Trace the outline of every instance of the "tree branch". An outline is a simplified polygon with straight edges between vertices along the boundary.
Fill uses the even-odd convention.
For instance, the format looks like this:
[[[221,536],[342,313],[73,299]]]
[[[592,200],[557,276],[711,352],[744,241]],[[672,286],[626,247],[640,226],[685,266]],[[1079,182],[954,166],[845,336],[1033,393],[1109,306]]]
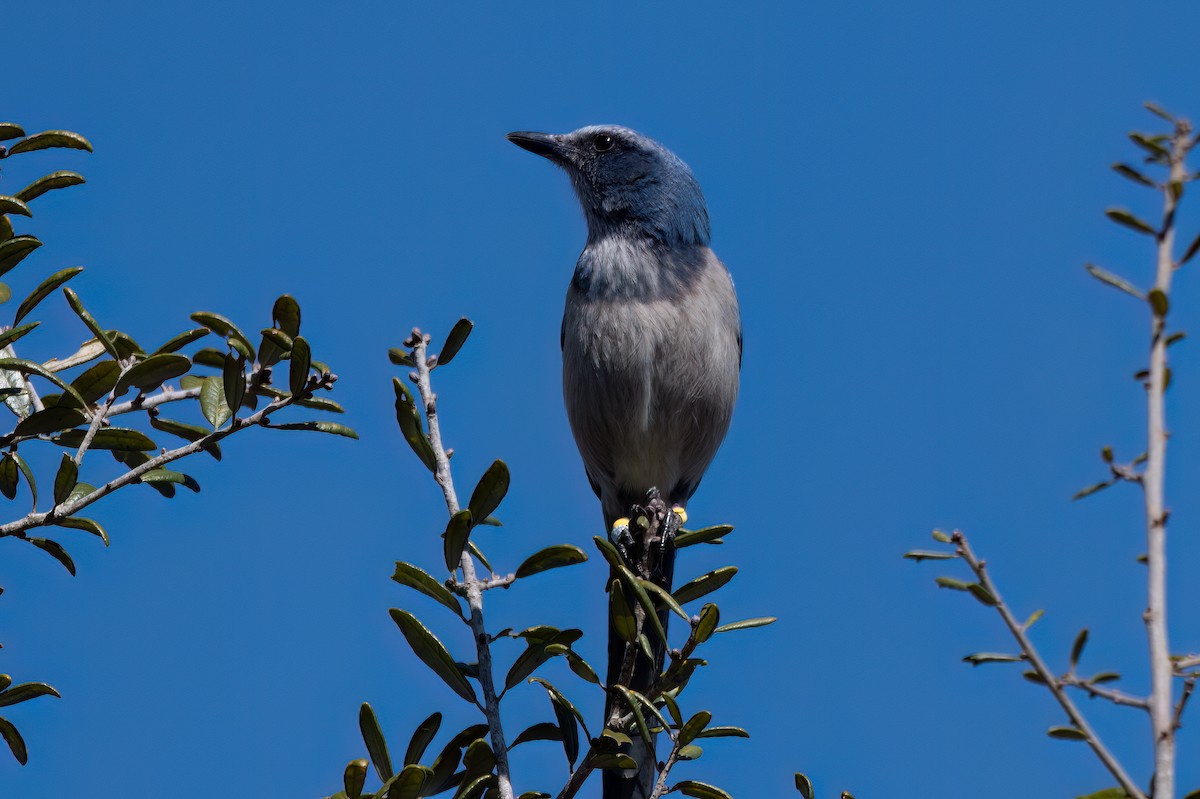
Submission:
[[[1075,687],[1085,691],[1093,698],[1102,698],[1118,705],[1140,708],[1149,711],[1149,700],[1144,697],[1134,696],[1118,690],[1105,688],[1089,680],[1083,679],[1073,674],[1067,674],[1060,678],[1063,684]]]
[[[37,527],[51,525],[64,518],[72,516],[81,510],[117,490],[135,482],[145,473],[192,454],[239,431],[256,425],[269,414],[291,403],[291,400],[276,400],[250,416],[233,420],[229,427],[212,433],[202,438],[175,449],[167,451],[134,468],[93,491],[72,501],[57,505],[49,511],[41,513],[31,513],[20,519],[0,525],[0,537],[18,535]]]
[[[1072,723],[1083,735],[1088,745],[1129,796],[1135,799],[1147,799],[1145,794],[1130,777],[1119,762],[1103,743],[1074,702],[1064,689],[1064,684],[1049,668],[1027,635],[1023,625],[1019,622],[1005,603],[986,569],[986,564],[975,555],[966,538],[960,531],[955,531],[951,537],[958,553],[973,571],[979,583],[988,593],[994,601],[994,606],[1035,671],[1054,696]]]
[[[469,622],[475,642],[478,667],[478,678],[484,697],[483,710],[488,724],[492,746],[495,757],[500,799],[513,799],[507,748],[500,715],[499,700],[493,681],[489,638],[484,624],[482,596],[483,586],[496,580],[480,580],[477,576],[470,551],[464,550],[460,564],[463,574],[462,586],[470,609]],[[415,327],[406,345],[412,347],[416,370],[417,384],[427,419],[429,440],[435,457],[435,480],[442,489],[448,511],[451,516],[460,510],[451,474],[449,460],[443,445],[437,411],[437,397],[431,388],[429,358],[427,349],[430,338]]]
[[[1165,396],[1168,380],[1166,322],[1172,279],[1176,265],[1174,261],[1175,216],[1178,200],[1176,185],[1181,189],[1187,178],[1185,159],[1190,145],[1190,125],[1179,120],[1172,137],[1168,160],[1168,178],[1163,187],[1163,222],[1157,233],[1157,262],[1155,283],[1151,291],[1151,339],[1147,401],[1147,460],[1142,480],[1147,538],[1147,607],[1144,614],[1149,649],[1151,688],[1149,701],[1154,751],[1154,783],[1156,795],[1170,799],[1175,796],[1175,721],[1173,711],[1173,665],[1170,659],[1167,622],[1166,545],[1167,515],[1164,494],[1167,435],[1165,416]],[[1155,296],[1161,296],[1161,302],[1153,301]]]

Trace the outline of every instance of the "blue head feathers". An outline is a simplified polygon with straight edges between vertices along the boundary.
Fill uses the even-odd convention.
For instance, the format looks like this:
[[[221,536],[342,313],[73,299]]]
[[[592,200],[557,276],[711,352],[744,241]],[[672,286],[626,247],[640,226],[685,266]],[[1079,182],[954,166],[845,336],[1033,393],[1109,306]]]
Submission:
[[[563,167],[570,176],[588,223],[589,239],[594,241],[614,235],[647,236],[669,246],[693,245],[706,246],[711,238],[705,202],[699,185],[688,166],[674,154],[652,139],[627,128],[605,125],[585,127],[567,134],[516,132],[507,135],[510,141]]]

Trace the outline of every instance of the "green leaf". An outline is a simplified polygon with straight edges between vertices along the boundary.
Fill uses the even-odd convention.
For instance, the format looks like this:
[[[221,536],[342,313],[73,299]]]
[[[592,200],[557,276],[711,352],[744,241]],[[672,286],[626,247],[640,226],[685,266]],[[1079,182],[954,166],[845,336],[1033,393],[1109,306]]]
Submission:
[[[92,145],[82,136],[73,132],[62,130],[51,130],[31,135],[11,147],[8,152],[10,156],[24,152],[52,148],[65,148],[83,150],[89,152],[93,151]]]
[[[63,291],[71,307],[89,329],[95,339],[101,343],[114,360],[121,360],[122,356],[114,343],[95,319],[83,306],[81,301],[77,294],[69,287],[64,287]]]
[[[150,356],[130,367],[116,383],[115,391],[118,396],[124,393],[130,387],[136,387],[142,394],[155,390],[165,382],[186,374],[191,368],[191,361],[186,356],[170,353],[164,353]]]
[[[447,569],[452,572],[459,568],[472,525],[471,524],[473,513],[469,510],[461,510],[450,517],[443,535],[444,543],[444,558]]]
[[[176,484],[185,486],[195,493],[200,493],[200,487],[196,480],[190,476],[182,473],[163,468],[148,470],[140,476],[139,481],[148,484]]]
[[[437,365],[442,366],[449,364],[466,341],[472,330],[474,324],[468,319],[464,317],[454,324],[445,343],[438,354]]]
[[[0,242],[0,275],[5,274],[16,266],[34,250],[42,246],[42,242],[32,235],[17,235]]]
[[[454,612],[461,617],[462,611],[458,601],[452,593],[441,583],[420,568],[409,563],[398,561],[392,579],[398,583],[412,588],[428,596]]]
[[[262,341],[259,348],[259,360],[262,365],[269,366],[278,362],[283,354],[291,351],[293,343],[292,337],[277,328],[265,328],[260,331],[262,336]]]
[[[91,519],[73,516],[57,520],[54,524],[59,527],[82,530],[97,536],[102,540],[105,546],[109,546],[110,540],[106,530],[98,523]],[[68,496],[67,502],[73,501],[73,496]]]
[[[208,335],[210,331],[207,327],[202,327],[189,330],[175,336],[170,339],[155,351],[153,355],[175,352]]]
[[[78,481],[67,500],[68,505],[76,500],[93,493],[97,488],[83,481]],[[130,455],[135,454],[143,458],[148,457],[141,453],[117,453],[115,454]],[[70,526],[68,525],[59,525],[62,526]]]
[[[0,334],[0,349],[18,340],[38,326],[41,322],[34,322],[10,329]]]
[[[1105,211],[1105,215],[1111,220],[1121,225],[1129,228],[1138,232],[1150,235],[1157,235],[1157,231],[1148,223],[1135,216],[1127,210],[1119,208],[1110,208]]]
[[[1185,252],[1179,263],[1181,265],[1186,263],[1192,259],[1200,249],[1200,234],[1198,234],[1192,241]]]
[[[521,732],[512,743],[509,747],[514,747],[521,743],[537,740],[562,741],[562,732],[556,724],[548,722],[542,722],[533,725]]]
[[[913,550],[903,554],[904,559],[909,559],[915,562],[920,562],[924,560],[942,560],[953,559],[959,557],[957,554],[949,552]]]
[[[64,452],[54,481],[53,496],[55,505],[61,505],[69,497],[77,482],[78,474],[78,466],[72,457]]]
[[[393,378],[393,384],[396,397],[395,407],[397,421],[403,436],[415,453],[431,472],[436,471],[436,460],[431,444],[422,429],[419,412],[414,398],[410,390],[397,378]]]
[[[675,540],[675,549],[702,543],[715,543],[735,529],[730,525],[716,525],[693,531],[685,530],[680,531]]]
[[[802,773],[797,772],[795,775],[795,787],[802,795],[804,799],[814,799],[814,790],[811,782],[807,776]]]
[[[0,195],[0,215],[7,214],[14,214],[32,217],[32,213],[26,203],[15,197],[4,195]]]
[[[1156,188],[1157,184],[1152,180],[1143,174],[1127,164],[1121,163],[1116,163],[1112,165],[1112,169],[1119,174],[1134,182],[1147,187]]]
[[[222,377],[223,383],[223,389],[227,405],[234,414],[240,408],[246,393],[245,362],[245,357],[235,357],[232,353],[228,353],[225,358]]]
[[[289,369],[289,386],[293,396],[299,396],[306,387],[311,366],[311,350],[306,339],[302,337],[296,337],[292,348]]]
[[[389,799],[416,799],[421,796],[425,787],[432,776],[432,770],[417,764],[408,764],[384,786],[377,795]]]
[[[348,799],[359,799],[364,785],[369,761],[360,758],[349,762],[345,768],[343,777],[344,791]]]
[[[62,170],[44,176],[36,180],[17,193],[16,197],[27,203],[50,191],[82,184],[86,182],[82,176],[74,172]]]
[[[90,448],[96,450],[112,450],[138,452],[147,452],[157,449],[157,444],[143,433],[134,429],[111,427],[99,429],[93,438]],[[67,447],[77,447],[81,444],[85,434],[83,430],[66,430],[51,440],[57,444]]]
[[[0,491],[7,499],[11,500],[15,498],[19,480],[19,473],[17,464],[12,452],[6,452],[0,460]]]
[[[749,734],[745,729],[734,726],[713,726],[705,729],[696,736],[698,739],[725,737],[750,738]]]
[[[392,364],[413,367],[415,367],[415,363],[412,359],[411,355],[406,351],[398,348],[390,348],[388,351],[389,360]]]
[[[229,319],[221,315],[210,312],[195,312],[189,316],[195,322],[209,329],[218,335],[227,338],[230,344],[235,350],[248,359],[252,359],[256,356],[254,350],[245,334]]]
[[[572,545],[555,545],[543,549],[527,558],[517,569],[515,575],[519,579],[552,569],[581,563],[587,561],[587,555],[579,547]]]
[[[1106,284],[1118,289],[1139,299],[1145,300],[1145,294],[1126,280],[1092,263],[1086,263],[1084,267],[1086,271],[1098,280]]]
[[[564,695],[547,680],[537,677],[531,677],[528,682],[540,684],[547,692],[552,702],[569,711],[571,716],[577,721],[587,737],[591,737],[582,714]],[[564,728],[564,738],[569,735],[560,717],[559,722],[560,728]]]
[[[599,685],[600,681],[596,672],[585,660],[576,653],[570,650],[566,654],[568,665],[572,672],[587,682],[594,684]]]
[[[18,466],[25,477],[28,485],[31,491],[33,508],[36,510],[38,496],[35,478],[27,462],[15,451],[10,454],[16,461]]]
[[[223,386],[223,378],[208,377],[202,385],[199,399],[202,412],[215,431],[219,429],[232,417],[232,412],[226,403]]]
[[[643,632],[645,628],[645,622],[648,622],[658,638],[665,646],[667,642],[665,629],[658,615],[657,608],[651,600],[647,592],[638,579],[627,567],[623,566],[616,570],[624,585],[631,590],[634,596],[645,612],[645,616],[643,624]]]
[[[1119,672],[1102,672],[1097,674],[1090,678],[1089,682],[1097,684],[1102,684],[1107,682],[1111,682],[1119,680],[1121,676]]]
[[[934,582],[941,588],[945,588],[960,591],[970,591],[970,584],[964,581],[953,578],[945,577],[937,577]]]
[[[496,758],[488,743],[483,737],[472,742],[464,752],[463,763],[466,774],[465,779],[472,779],[477,775],[490,773],[496,764]]]
[[[932,538],[940,543],[951,543],[953,539],[951,536],[940,530],[932,530]]]
[[[474,799],[480,796],[487,787],[496,779],[495,775],[487,774],[473,778],[469,783],[464,777],[464,782],[459,789],[454,795],[453,799]]]
[[[314,431],[337,435],[357,440],[359,437],[356,431],[349,427],[339,423],[327,421],[307,421],[305,422],[287,423],[275,425],[271,425],[271,429],[299,431]]]
[[[225,352],[214,348],[210,348],[206,347],[199,350],[192,356],[193,363],[218,369],[223,369],[224,365]]]
[[[1110,480],[1090,485],[1082,489],[1074,494],[1071,499],[1074,501],[1084,498],[1109,487],[1115,484],[1116,479]]]
[[[33,413],[15,426],[14,433],[19,436],[26,436],[52,433],[73,428],[87,421],[83,413],[76,408],[57,406]]]
[[[1075,640],[1072,647],[1069,660],[1071,669],[1073,672],[1078,663],[1078,661],[1087,642],[1089,629],[1085,628],[1080,631]]]
[[[637,768],[637,763],[628,755],[620,753],[608,753],[606,754],[597,754],[592,756],[589,761],[596,769],[614,769],[627,770]]]
[[[678,753],[678,759],[684,761],[697,760],[703,753],[703,749],[695,745],[687,745],[679,748]]]
[[[489,571],[494,572],[493,568],[483,554],[481,550],[477,547],[473,541],[468,540],[467,545],[467,551],[469,552],[486,567]]]
[[[275,301],[272,311],[272,319],[276,323],[276,327],[290,337],[295,338],[299,333],[301,322],[301,312],[298,303],[291,295],[283,294]]]
[[[601,553],[605,560],[615,569],[621,568],[624,564],[620,555],[613,544],[606,539],[599,536],[593,536],[593,540],[597,548]]]
[[[334,413],[345,413],[344,408],[338,403],[330,399],[323,397],[312,397],[295,401],[297,406],[313,409],[328,411]]]
[[[1082,731],[1074,727],[1064,726],[1056,726],[1048,729],[1047,733],[1050,737],[1063,740],[1087,741],[1087,737]]]
[[[572,770],[579,754],[579,733],[576,721],[576,714],[571,714],[569,704],[565,702],[565,698],[555,690],[548,692],[559,730],[565,756]]]
[[[60,694],[48,684],[31,682],[15,685],[0,692],[0,707],[15,705],[42,696],[53,696],[57,698],[61,698]]]
[[[610,620],[619,638],[627,643],[631,643],[636,640],[637,632],[636,618],[626,596],[620,580],[614,579],[610,587]]]
[[[641,578],[637,578],[638,582],[645,591],[649,594],[653,594],[656,599],[660,601],[668,609],[674,612],[687,623],[690,623],[690,617],[670,593],[665,589],[651,581]]]
[[[415,730],[407,748],[404,761],[405,766],[419,763],[425,752],[428,745],[436,735],[440,727],[442,719],[442,713],[435,712],[423,721]]]
[[[5,740],[17,761],[22,765],[27,764],[28,755],[26,746],[20,734],[14,725],[5,719],[0,718],[0,734]]]
[[[45,299],[63,284],[83,271],[83,266],[70,266],[70,268],[60,270],[49,276],[21,302],[17,309],[17,316],[12,318],[12,324],[17,324],[36,308],[38,303]]]
[[[973,666],[976,666],[988,663],[1001,663],[1020,662],[1025,659],[1021,656],[998,653],[992,653],[985,652],[981,653],[974,653],[964,657],[963,661],[969,663]]]
[[[969,585],[967,590],[979,601],[986,606],[994,606],[998,604],[994,596],[986,589],[981,585],[977,583],[973,583]]]
[[[706,728],[711,721],[712,717],[711,713],[707,711],[700,711],[693,716],[679,731],[677,741],[680,746],[691,743]]]
[[[1169,153],[1159,142],[1163,137],[1148,137],[1141,133],[1133,132],[1128,135],[1131,141],[1149,153],[1153,159],[1162,159],[1167,157]]]
[[[76,569],[73,561],[64,548],[59,544],[52,540],[41,538],[29,537],[25,539],[31,544],[47,553],[65,567],[72,576],[76,575]],[[0,706],[4,705],[3,701],[4,695],[0,693]]]
[[[777,619],[774,617],[757,617],[731,623],[717,627],[714,632],[719,633],[765,626],[774,623]]]
[[[476,702],[475,692],[442,643],[412,614],[400,609],[391,609],[389,612],[415,654],[457,694],[468,702]]]
[[[564,654],[569,651],[569,646],[581,637],[581,631],[574,629],[555,632],[549,639],[528,635],[528,631],[522,634],[529,642],[527,649],[518,656],[508,671],[505,681],[505,690],[513,688],[551,658],[559,654]]]
[[[1154,287],[1147,295],[1147,299],[1154,313],[1160,317],[1165,317],[1169,309],[1169,303],[1167,295],[1160,289]]]
[[[719,623],[719,610],[717,605],[709,603],[703,606],[698,617],[698,621],[694,628],[692,634],[697,644],[704,643],[714,634]]]
[[[631,712],[639,734],[648,748],[654,746],[654,737],[646,720],[639,704],[635,699],[632,692],[624,686],[618,684],[609,686],[611,691],[615,692],[624,699]]]
[[[5,122],[0,124],[0,141],[5,141],[26,136],[23,128],[15,123]]]
[[[179,437],[190,442],[194,442],[203,439],[209,435],[211,431],[203,427],[168,419],[160,415],[150,417],[150,425],[156,429]],[[210,442],[204,446],[205,451],[212,455],[218,462],[221,458],[221,452],[218,442]]]
[[[728,793],[721,789],[712,785],[692,780],[684,780],[672,786],[671,791],[679,791],[686,796],[694,797],[697,799],[733,799]]]
[[[0,215],[0,244],[11,238],[16,234],[8,217],[4,215]]]
[[[359,727],[370,758],[380,780],[384,782],[392,778],[394,774],[386,743],[375,713],[369,704],[364,702],[360,707],[359,718]]]
[[[727,566],[705,574],[691,581],[672,593],[679,604],[685,604],[708,594],[720,588],[729,582],[738,571],[736,567]]]
[[[477,484],[468,503],[473,518],[481,520],[491,515],[500,504],[509,489],[510,477],[507,465],[501,460],[496,460],[485,472]]]

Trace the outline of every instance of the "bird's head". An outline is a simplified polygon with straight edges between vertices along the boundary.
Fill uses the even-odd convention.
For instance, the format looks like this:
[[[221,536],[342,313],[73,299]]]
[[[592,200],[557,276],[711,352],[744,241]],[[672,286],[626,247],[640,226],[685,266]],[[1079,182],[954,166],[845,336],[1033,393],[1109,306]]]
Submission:
[[[611,235],[646,235],[669,245],[708,245],[710,235],[707,209],[699,184],[686,164],[655,140],[624,127],[605,125],[585,127],[567,134],[551,134],[532,132],[514,132],[507,135],[508,140],[561,166],[570,176],[588,222],[590,238],[594,240]]]

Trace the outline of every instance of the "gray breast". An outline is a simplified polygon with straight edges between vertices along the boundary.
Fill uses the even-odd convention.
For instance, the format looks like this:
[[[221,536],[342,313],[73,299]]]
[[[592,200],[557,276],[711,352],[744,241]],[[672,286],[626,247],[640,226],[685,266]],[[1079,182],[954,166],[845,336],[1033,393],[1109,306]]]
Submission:
[[[682,504],[691,496],[725,436],[738,390],[741,333],[739,308],[727,270],[706,246],[679,253],[613,240],[588,244],[568,292],[563,324],[564,399],[570,423],[588,475],[609,519],[619,514],[654,486],[671,502]]]

